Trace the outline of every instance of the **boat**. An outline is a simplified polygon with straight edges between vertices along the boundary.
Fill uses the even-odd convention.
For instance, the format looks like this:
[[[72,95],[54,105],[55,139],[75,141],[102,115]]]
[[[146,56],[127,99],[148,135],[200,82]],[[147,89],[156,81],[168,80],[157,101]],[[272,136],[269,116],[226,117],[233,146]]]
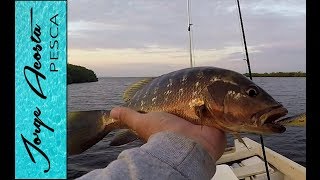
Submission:
[[[213,176],[211,180],[264,180],[268,179],[262,153],[261,144],[257,143],[249,138],[245,137],[243,139],[246,144],[248,148],[242,143],[237,140],[238,139],[234,140],[234,146],[226,148],[225,152],[217,162],[216,171],[215,175]],[[265,146],[265,151],[267,158],[269,175],[271,180],[306,180],[306,168],[303,166],[272,150],[266,147]]]

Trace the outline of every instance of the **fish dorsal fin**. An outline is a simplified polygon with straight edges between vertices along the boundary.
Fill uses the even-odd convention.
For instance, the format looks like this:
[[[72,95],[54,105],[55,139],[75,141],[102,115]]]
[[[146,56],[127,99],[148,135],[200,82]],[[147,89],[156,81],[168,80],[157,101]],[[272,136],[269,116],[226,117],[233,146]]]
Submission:
[[[250,150],[241,137],[240,134],[236,133],[234,133],[233,136],[238,139],[238,141],[245,145],[248,150]]]
[[[130,85],[124,92],[123,95],[123,100],[126,102],[130,101],[137,91],[139,90],[155,78],[156,77],[152,77],[150,78],[146,78]]]

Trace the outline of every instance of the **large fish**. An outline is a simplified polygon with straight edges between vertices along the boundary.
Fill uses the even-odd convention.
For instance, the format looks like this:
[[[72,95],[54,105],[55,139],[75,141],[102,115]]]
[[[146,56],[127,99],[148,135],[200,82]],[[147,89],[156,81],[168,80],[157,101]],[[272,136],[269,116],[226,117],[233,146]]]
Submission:
[[[197,67],[191,68],[183,69],[159,76],[160,77],[145,79],[134,84],[125,91],[123,97],[125,102],[123,106],[128,107],[140,112],[163,111],[179,116],[194,124],[201,125],[212,126],[233,134],[239,137],[238,133],[245,132],[259,134],[282,133],[286,130],[281,121],[274,122],[279,118],[285,116],[288,112],[286,108],[248,78],[241,74],[230,70],[213,67]],[[90,111],[72,112],[68,113],[68,155],[81,153],[97,143],[111,131],[115,129],[126,128],[116,120],[109,117],[109,111],[105,110],[99,110],[95,111]],[[125,131],[112,142],[115,146],[135,140],[134,136],[128,136],[132,131]]]

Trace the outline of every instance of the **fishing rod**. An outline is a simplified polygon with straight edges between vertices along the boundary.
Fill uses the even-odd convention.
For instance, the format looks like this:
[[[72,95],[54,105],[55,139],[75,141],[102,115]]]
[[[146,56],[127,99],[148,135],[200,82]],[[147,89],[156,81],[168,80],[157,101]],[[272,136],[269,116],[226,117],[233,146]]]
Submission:
[[[193,58],[192,51],[192,40],[191,27],[193,24],[191,22],[191,4],[190,0],[187,1],[187,4],[188,8],[187,6],[188,11],[187,9],[188,19],[188,26],[189,42],[189,52],[190,56],[189,54],[190,58],[190,67],[193,67],[194,66],[192,56]]]
[[[250,79],[252,80],[252,77],[250,64],[248,52],[246,40],[245,35],[243,24],[243,22],[241,12],[239,0],[237,0],[237,3],[239,15],[241,26],[243,40],[245,48],[246,57],[246,61],[248,66],[248,70]],[[270,177],[268,167],[264,144],[263,137],[261,134],[260,137],[261,144],[264,160],[267,176],[268,180],[270,180]]]

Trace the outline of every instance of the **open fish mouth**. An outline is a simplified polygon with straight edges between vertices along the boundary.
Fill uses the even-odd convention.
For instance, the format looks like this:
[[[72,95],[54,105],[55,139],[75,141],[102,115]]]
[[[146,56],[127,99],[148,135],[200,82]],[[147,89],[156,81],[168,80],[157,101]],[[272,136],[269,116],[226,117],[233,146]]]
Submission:
[[[267,128],[274,132],[278,133],[282,133],[287,129],[282,125],[278,123],[282,120],[276,121],[280,118],[284,116],[288,113],[288,110],[281,105],[277,105],[279,106],[276,106],[266,109],[255,114],[253,117],[256,121],[257,122],[257,126],[262,126]]]

